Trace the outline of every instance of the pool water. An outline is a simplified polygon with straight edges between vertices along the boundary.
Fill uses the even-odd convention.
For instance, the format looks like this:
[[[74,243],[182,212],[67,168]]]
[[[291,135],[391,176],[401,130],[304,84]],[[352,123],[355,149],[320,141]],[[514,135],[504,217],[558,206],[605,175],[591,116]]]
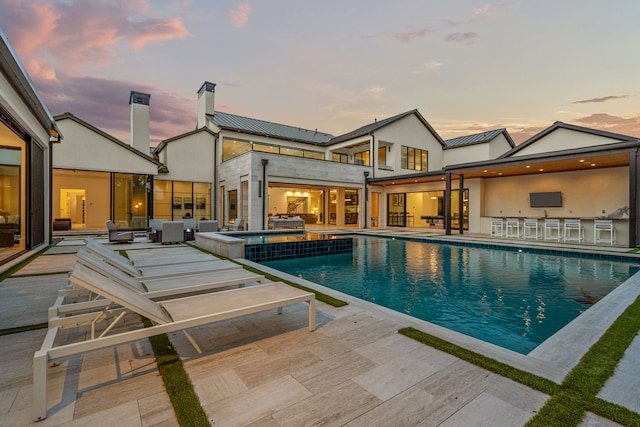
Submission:
[[[560,256],[511,250],[426,243],[407,240],[353,236],[353,253],[263,263],[268,266],[348,294],[524,354],[529,352],[623,282],[640,269],[638,264],[582,257]]]

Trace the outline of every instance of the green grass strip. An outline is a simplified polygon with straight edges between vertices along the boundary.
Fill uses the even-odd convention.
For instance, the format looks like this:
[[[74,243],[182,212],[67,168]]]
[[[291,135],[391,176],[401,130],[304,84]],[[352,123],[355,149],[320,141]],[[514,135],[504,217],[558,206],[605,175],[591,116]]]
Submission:
[[[31,325],[9,328],[0,330],[0,336],[18,333],[29,331],[33,330],[44,329],[48,328],[48,323],[43,323]]]
[[[298,289],[313,293],[315,294],[317,300],[325,303],[334,307],[341,307],[349,304],[345,301],[335,298],[323,293],[304,286],[265,272],[261,270],[241,263],[229,258],[216,254],[192,244],[187,243],[187,245],[199,250],[202,252],[212,255],[218,258],[231,261],[241,266],[245,269],[254,273],[263,275],[268,279],[275,282],[280,281]]]
[[[552,381],[518,369],[511,366],[488,357],[464,348],[432,335],[411,327],[399,329],[399,333],[422,343],[442,351],[487,370],[497,374],[511,379],[546,394],[553,394],[558,392],[560,386]]]
[[[640,414],[619,405],[601,399],[596,396],[610,377],[629,346],[640,331],[640,296],[616,319],[603,335],[589,350],[569,373],[561,385],[466,349],[414,328],[402,328],[399,333],[473,364],[542,392],[551,396],[538,413],[527,423],[527,427],[566,426],[578,426],[588,411],[626,426],[640,426]]]
[[[562,384],[563,393],[552,397],[539,412],[527,425],[532,426],[547,426],[551,420],[558,420],[559,415],[575,414],[571,417],[567,417],[559,419],[565,426],[578,426],[587,410],[627,426],[640,426],[640,415],[634,412],[596,397],[597,393],[601,390],[605,383],[614,373],[616,367],[631,343],[640,331],[640,296],[614,321],[603,335],[589,350],[567,376]]]
[[[179,425],[183,427],[200,427],[211,426],[208,418],[201,404],[179,356],[166,334],[162,334],[148,338],[152,347],[155,355],[158,368],[166,390],[175,412]],[[147,319],[143,317],[143,322],[146,328],[152,326],[152,323]]]
[[[46,252],[50,248],[54,245],[48,245],[33,255],[17,264],[5,271],[0,274],[0,282],[11,276],[15,273],[27,265]]]

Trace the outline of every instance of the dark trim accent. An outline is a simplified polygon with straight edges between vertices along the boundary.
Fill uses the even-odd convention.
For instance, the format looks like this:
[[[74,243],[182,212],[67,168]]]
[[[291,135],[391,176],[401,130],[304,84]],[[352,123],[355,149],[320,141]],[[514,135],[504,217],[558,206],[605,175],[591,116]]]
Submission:
[[[149,106],[150,102],[150,99],[151,95],[149,94],[135,91],[131,91],[130,94],[129,104],[137,104]]]
[[[638,218],[638,213],[640,210],[640,195],[639,193],[640,189],[638,185],[640,169],[640,151],[637,149],[630,153],[629,168],[629,236],[628,247],[633,248],[638,247],[638,237],[640,233]]]
[[[459,234],[463,236],[464,228],[464,217],[463,213],[464,197],[464,177],[461,173],[459,176],[459,199],[458,203],[459,229]]]
[[[451,181],[452,175],[449,171],[445,174],[446,180],[445,192],[444,199],[444,219],[445,235],[452,235],[451,228],[451,205],[452,183]]]
[[[215,89],[216,85],[217,84],[206,81],[202,84],[202,85],[197,92],[198,96],[201,96],[202,93],[206,91],[210,92],[215,93]]]

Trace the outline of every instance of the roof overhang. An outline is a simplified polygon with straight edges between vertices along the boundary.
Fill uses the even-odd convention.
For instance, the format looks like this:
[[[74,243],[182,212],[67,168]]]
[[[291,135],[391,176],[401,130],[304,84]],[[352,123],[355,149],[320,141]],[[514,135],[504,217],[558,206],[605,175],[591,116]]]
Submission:
[[[518,176],[545,173],[576,171],[592,169],[629,166],[631,154],[635,155],[640,148],[640,141],[624,142],[602,146],[560,151],[533,155],[494,159],[490,161],[475,162],[446,166],[444,170],[393,177],[371,179],[370,184],[387,185],[407,184],[442,181],[447,173],[451,173],[454,180],[461,175],[466,179],[479,178],[490,178],[510,176]]]

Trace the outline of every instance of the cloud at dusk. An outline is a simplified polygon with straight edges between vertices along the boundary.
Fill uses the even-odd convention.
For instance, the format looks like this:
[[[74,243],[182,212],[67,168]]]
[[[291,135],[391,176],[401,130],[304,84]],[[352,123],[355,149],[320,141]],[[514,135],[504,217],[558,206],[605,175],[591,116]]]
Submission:
[[[228,11],[227,15],[230,21],[234,27],[239,28],[243,27],[247,24],[251,10],[251,8],[248,4],[244,3],[239,5],[234,9]]]
[[[147,45],[173,39],[184,39],[190,35],[179,18],[159,18],[152,15],[149,7],[145,1],[115,2],[104,0],[81,1],[37,0],[25,2],[16,0],[0,0],[0,6],[3,16],[0,22],[30,74],[50,79],[55,77],[53,70],[65,70],[70,73],[82,72],[85,66],[107,66],[117,59],[116,49],[119,43],[125,43],[136,50]]]
[[[478,36],[478,34],[474,32],[458,32],[449,34],[443,38],[443,41],[450,43],[454,43],[469,44],[473,42]]]
[[[410,43],[417,39],[424,38],[428,36],[432,31],[427,28],[423,28],[423,29],[412,31],[403,32],[395,33],[393,36],[394,39],[402,43]]]
[[[612,115],[605,113],[596,113],[588,116],[576,119],[574,121],[583,126],[589,127],[615,133],[631,136],[640,137],[640,116],[630,117],[623,117]]]
[[[603,97],[580,100],[572,102],[572,104],[578,104],[597,103],[601,103],[606,102],[611,100],[624,99],[629,97],[629,95],[622,95],[618,96],[607,96]]]

